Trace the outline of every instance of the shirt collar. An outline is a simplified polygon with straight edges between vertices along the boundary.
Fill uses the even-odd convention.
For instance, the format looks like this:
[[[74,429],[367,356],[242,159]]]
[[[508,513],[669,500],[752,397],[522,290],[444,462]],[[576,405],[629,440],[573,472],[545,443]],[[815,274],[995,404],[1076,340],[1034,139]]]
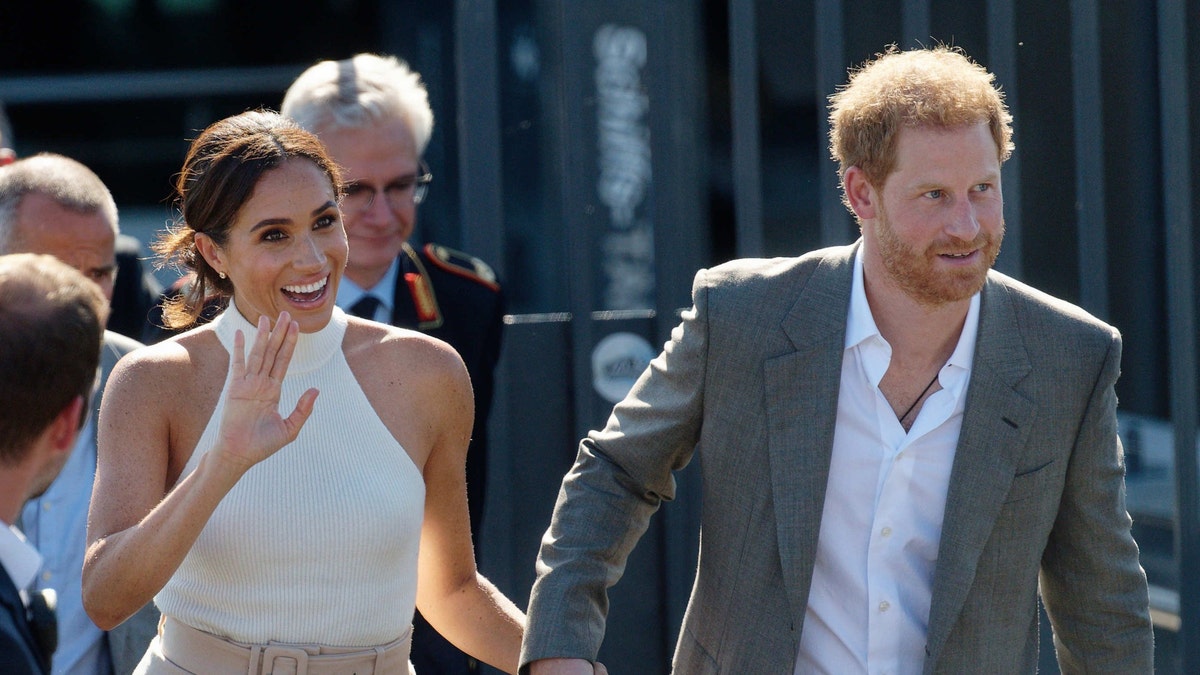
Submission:
[[[384,276],[372,288],[364,289],[344,275],[340,281],[336,299],[337,306],[347,311],[365,295],[369,293],[377,298],[386,310],[387,315],[390,316],[395,305],[395,291],[399,270],[399,259],[397,256],[392,262]]]
[[[847,325],[844,348],[849,348],[857,345],[875,336],[880,336],[865,294],[863,258],[863,248],[860,244],[856,252],[853,269],[851,295],[847,319]]]
[[[18,590],[24,590],[32,584],[42,564],[42,556],[27,541],[19,529],[14,525],[4,526],[0,522],[0,562]]]

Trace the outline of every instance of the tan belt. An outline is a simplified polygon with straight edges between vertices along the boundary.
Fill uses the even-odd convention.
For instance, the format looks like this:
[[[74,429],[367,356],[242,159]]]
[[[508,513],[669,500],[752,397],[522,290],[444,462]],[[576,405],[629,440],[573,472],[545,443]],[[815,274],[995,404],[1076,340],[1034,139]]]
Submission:
[[[202,631],[164,615],[160,627],[159,637],[163,656],[176,665],[194,673],[265,675],[373,675],[408,674],[411,643],[411,628],[395,641],[369,649],[274,643],[255,645],[236,642]]]

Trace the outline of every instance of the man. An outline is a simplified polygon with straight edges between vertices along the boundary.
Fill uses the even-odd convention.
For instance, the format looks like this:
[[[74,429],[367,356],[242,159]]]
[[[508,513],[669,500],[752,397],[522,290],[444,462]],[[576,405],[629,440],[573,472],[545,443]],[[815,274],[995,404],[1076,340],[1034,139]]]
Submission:
[[[1147,587],[1124,502],[1124,470],[1115,417],[1121,342],[1117,331],[1072,306],[991,270],[1003,236],[1000,165],[1011,153],[1011,118],[990,74],[953,48],[906,51],[892,49],[861,68],[831,100],[831,152],[839,163],[844,201],[860,222],[862,237],[855,245],[816,251],[795,259],[734,261],[696,275],[693,307],[603,430],[588,434],[566,479],[540,553],[522,659],[532,674],[590,672],[604,632],[605,594],[660,501],[674,497],[673,471],[700,454],[704,510],[698,572],[673,662],[680,673],[1034,673],[1038,660],[1038,587],[1053,626],[1058,660],[1064,672],[1151,673],[1154,664]]]
[[[107,329],[135,339],[156,335],[156,327],[150,323],[150,316],[163,289],[157,279],[141,264],[144,254],[141,241],[131,236],[119,233],[116,243],[114,290],[111,295],[109,316]],[[12,163],[17,157],[12,145],[12,130],[5,112],[0,101],[0,166]]]
[[[86,542],[86,522],[96,464],[96,427],[93,413],[77,440],[76,447],[61,474],[44,495],[25,504],[21,517],[22,528],[47,559],[36,583],[39,589],[51,588],[57,592],[60,641],[55,657],[55,673],[123,675],[133,670],[156,631],[157,614],[151,605],[112,632],[105,633],[93,624],[82,608],[81,574]],[[75,268],[99,287],[105,298],[111,302],[116,266],[114,248],[118,233],[118,215],[114,200],[102,181],[89,168],[69,158],[46,153],[19,160],[0,169],[0,254],[26,252],[52,255]],[[99,385],[89,402],[89,410],[97,413],[104,384],[117,359],[141,344],[109,330],[104,332]]]
[[[119,234],[116,238],[116,269],[115,284],[109,304],[108,329],[137,340],[149,335],[156,335],[156,326],[150,323],[150,316],[158,297],[162,292],[162,286],[142,263],[144,254],[141,241],[127,234]],[[0,168],[17,160],[17,153],[12,147],[12,128],[5,113],[4,104],[0,103]]]
[[[475,395],[475,421],[467,461],[467,484],[472,534],[478,547],[486,480],[487,421],[493,392],[494,369],[499,357],[505,302],[491,267],[476,258],[440,245],[411,246],[417,209],[432,177],[421,158],[433,131],[433,116],[420,75],[395,58],[362,53],[348,60],[319,62],[301,74],[286,93],[280,111],[319,137],[342,168],[346,182],[342,213],[349,241],[349,261],[336,298],[339,306],[351,313],[398,326],[414,329],[445,340],[460,353],[468,369]],[[418,673],[467,673],[469,659],[438,636],[418,615],[414,628],[413,661]]]
[[[69,266],[49,256],[24,254],[0,256],[0,519],[5,526],[0,528],[0,671],[8,675],[50,674],[54,635],[53,614],[47,614],[43,624],[34,619],[37,595],[29,591],[42,561],[38,551],[28,543],[15,524],[24,501],[45,491],[69,457],[87,410],[95,380],[107,304],[98,288]]]

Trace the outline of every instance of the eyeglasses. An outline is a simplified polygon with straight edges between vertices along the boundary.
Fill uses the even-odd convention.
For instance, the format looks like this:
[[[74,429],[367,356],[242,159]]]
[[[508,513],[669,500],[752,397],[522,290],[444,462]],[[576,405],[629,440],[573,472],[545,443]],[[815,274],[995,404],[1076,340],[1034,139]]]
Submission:
[[[388,207],[394,211],[399,211],[410,204],[419,205],[424,200],[433,177],[423,160],[419,165],[419,174],[399,178],[382,188]],[[354,213],[364,212],[371,208],[379,189],[369,185],[353,182],[344,185],[341,203],[343,211]]]

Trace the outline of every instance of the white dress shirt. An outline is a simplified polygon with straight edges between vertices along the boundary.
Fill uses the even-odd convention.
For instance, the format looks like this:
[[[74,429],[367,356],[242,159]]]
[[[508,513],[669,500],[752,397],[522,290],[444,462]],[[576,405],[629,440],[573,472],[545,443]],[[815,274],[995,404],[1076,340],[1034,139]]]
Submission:
[[[940,389],[927,398],[907,434],[878,386],[890,364],[892,349],[879,333],[865,295],[861,247],[856,258],[846,335],[831,463],[808,604],[795,671],[796,675],[818,673],[888,675],[922,673],[932,588],[950,475],[960,431],[978,329],[979,295],[973,296],[956,349],[939,372]]]
[[[23,603],[29,603],[26,590],[33,581],[42,563],[42,557],[34,547],[29,544],[19,528],[13,525],[5,526],[0,522],[0,565],[16,587]]]
[[[82,601],[81,578],[87,542],[86,535],[87,518],[94,480],[97,457],[95,427],[95,417],[92,413],[78,434],[74,448],[59,474],[42,496],[27,501],[22,510],[21,522],[27,537],[41,553],[45,561],[37,576],[36,585],[37,590],[54,589],[57,596],[56,616],[58,625],[59,642],[53,658],[53,675],[106,675],[111,672],[111,659],[104,633],[92,621],[84,609]]]
[[[375,315],[372,319],[379,322],[390,324],[395,301],[396,280],[399,273],[399,261],[397,257],[392,263],[385,275],[372,287],[368,289],[363,289],[347,277],[343,275],[339,283],[335,304],[344,311],[349,312],[351,307],[365,295],[370,294],[377,298],[381,302],[376,308]]]

